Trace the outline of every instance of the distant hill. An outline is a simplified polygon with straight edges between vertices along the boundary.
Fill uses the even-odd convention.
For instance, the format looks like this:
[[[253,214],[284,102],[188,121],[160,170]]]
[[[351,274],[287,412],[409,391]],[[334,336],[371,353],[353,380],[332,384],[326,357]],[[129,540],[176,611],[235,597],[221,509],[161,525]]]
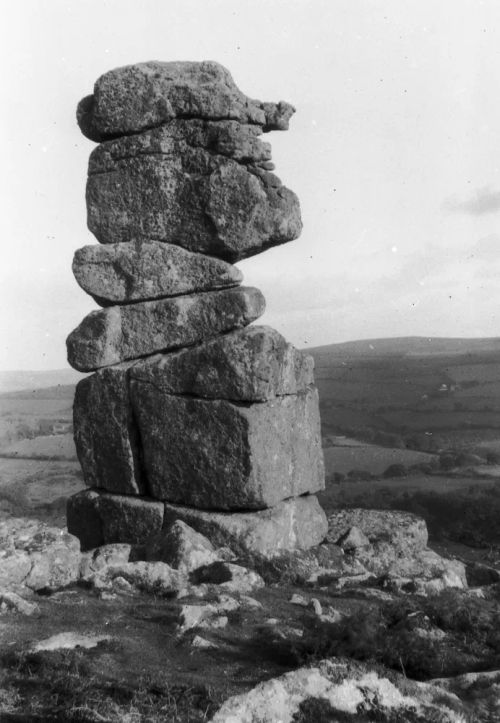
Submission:
[[[500,352],[500,338],[450,338],[428,337],[400,337],[396,338],[370,339],[333,344],[307,349],[313,356],[354,356],[358,357],[363,356],[375,357],[380,356],[417,356],[467,354],[473,354],[489,352]]]
[[[38,394],[39,390],[51,388],[51,397],[60,396],[55,388],[62,386],[74,385],[86,375],[69,368],[59,370],[37,371],[0,371],[0,394],[22,391],[32,391]]]

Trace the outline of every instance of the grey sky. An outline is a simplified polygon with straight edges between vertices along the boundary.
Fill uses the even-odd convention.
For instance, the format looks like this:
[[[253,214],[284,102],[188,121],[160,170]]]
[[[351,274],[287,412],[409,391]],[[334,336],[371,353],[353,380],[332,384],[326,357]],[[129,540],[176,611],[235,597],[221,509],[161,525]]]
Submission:
[[[73,250],[94,240],[86,228],[85,189],[87,158],[94,145],[80,134],[73,117],[78,99],[91,92],[96,77],[113,67],[143,60],[212,59],[226,65],[243,92],[263,100],[288,100],[298,107],[289,132],[269,134],[279,177],[300,197],[304,223],[301,239],[239,264],[248,284],[259,286],[266,296],[268,309],[262,321],[274,326],[300,347],[353,339],[397,335],[499,336],[498,299],[500,192],[500,100],[500,4],[495,0],[46,0],[22,0],[3,8],[0,50],[2,63],[1,231],[4,253],[0,282],[1,334],[0,369],[55,368],[65,366],[65,337],[96,304],[79,289],[70,272]]]

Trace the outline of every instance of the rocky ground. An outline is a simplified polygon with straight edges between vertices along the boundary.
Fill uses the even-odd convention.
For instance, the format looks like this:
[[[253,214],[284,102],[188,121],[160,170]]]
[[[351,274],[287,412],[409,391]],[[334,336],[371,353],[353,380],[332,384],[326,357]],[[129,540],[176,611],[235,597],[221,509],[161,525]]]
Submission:
[[[170,532],[169,549],[177,549],[168,562],[144,560],[145,552],[128,545],[108,545],[82,555],[77,540],[63,531],[32,519],[5,517],[0,526],[3,563],[0,569],[1,721],[250,721],[498,721],[500,714],[500,595],[499,572],[484,565],[447,560],[428,548],[426,523],[411,514],[347,509],[329,513],[329,532],[324,542],[308,552],[273,559],[237,559],[228,548],[213,549],[206,539],[181,522]]]

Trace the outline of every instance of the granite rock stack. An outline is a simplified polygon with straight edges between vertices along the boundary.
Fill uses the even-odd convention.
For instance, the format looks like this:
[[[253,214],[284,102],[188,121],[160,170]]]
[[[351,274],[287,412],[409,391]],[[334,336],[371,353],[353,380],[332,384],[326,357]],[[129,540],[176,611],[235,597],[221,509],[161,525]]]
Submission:
[[[250,326],[264,311],[265,301],[259,289],[241,286],[242,274],[232,263],[298,237],[302,228],[298,199],[272,172],[270,145],[259,138],[264,131],[286,130],[294,108],[287,103],[266,103],[250,99],[240,92],[227,70],[213,62],[149,62],[111,70],[96,81],[93,95],[80,101],[77,116],[82,133],[99,144],[90,156],[87,190],[88,226],[100,243],[77,250],[72,268],[78,284],[103,308],[90,313],[67,338],[68,360],[75,369],[93,373],[78,383],[74,405],[75,442],[87,489],[71,498],[68,504],[68,530],[79,537],[84,550],[117,541],[146,546],[156,544],[176,520],[182,520],[217,544],[270,557],[284,550],[305,549],[319,543],[326,534],[326,519],[314,494],[324,488],[318,400],[313,378],[313,359],[293,347],[277,331],[265,326]]]

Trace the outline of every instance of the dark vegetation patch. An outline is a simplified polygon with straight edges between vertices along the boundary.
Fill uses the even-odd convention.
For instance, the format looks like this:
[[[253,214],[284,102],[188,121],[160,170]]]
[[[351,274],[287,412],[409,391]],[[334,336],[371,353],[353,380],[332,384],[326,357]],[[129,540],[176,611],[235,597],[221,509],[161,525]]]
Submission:
[[[9,691],[9,698],[0,699],[2,720],[45,721],[67,721],[82,723],[101,721],[119,722],[124,720],[151,721],[170,721],[174,723],[197,723],[209,720],[222,701],[214,699],[212,690],[204,686],[191,687],[167,684],[160,675],[139,677],[133,685],[130,681],[119,681],[105,677],[95,664],[97,655],[78,649],[69,651],[6,654],[0,658],[1,679],[3,691]]]
[[[488,602],[470,597],[455,590],[449,590],[432,597],[399,597],[394,602],[366,605],[337,623],[318,622],[308,625],[302,638],[286,639],[262,629],[253,641],[262,654],[292,668],[315,663],[326,658],[342,657],[372,664],[381,664],[412,679],[421,680],[458,675],[467,672],[493,669],[500,667],[500,606],[498,601]],[[445,632],[447,637],[436,638],[431,635],[437,629]]]

